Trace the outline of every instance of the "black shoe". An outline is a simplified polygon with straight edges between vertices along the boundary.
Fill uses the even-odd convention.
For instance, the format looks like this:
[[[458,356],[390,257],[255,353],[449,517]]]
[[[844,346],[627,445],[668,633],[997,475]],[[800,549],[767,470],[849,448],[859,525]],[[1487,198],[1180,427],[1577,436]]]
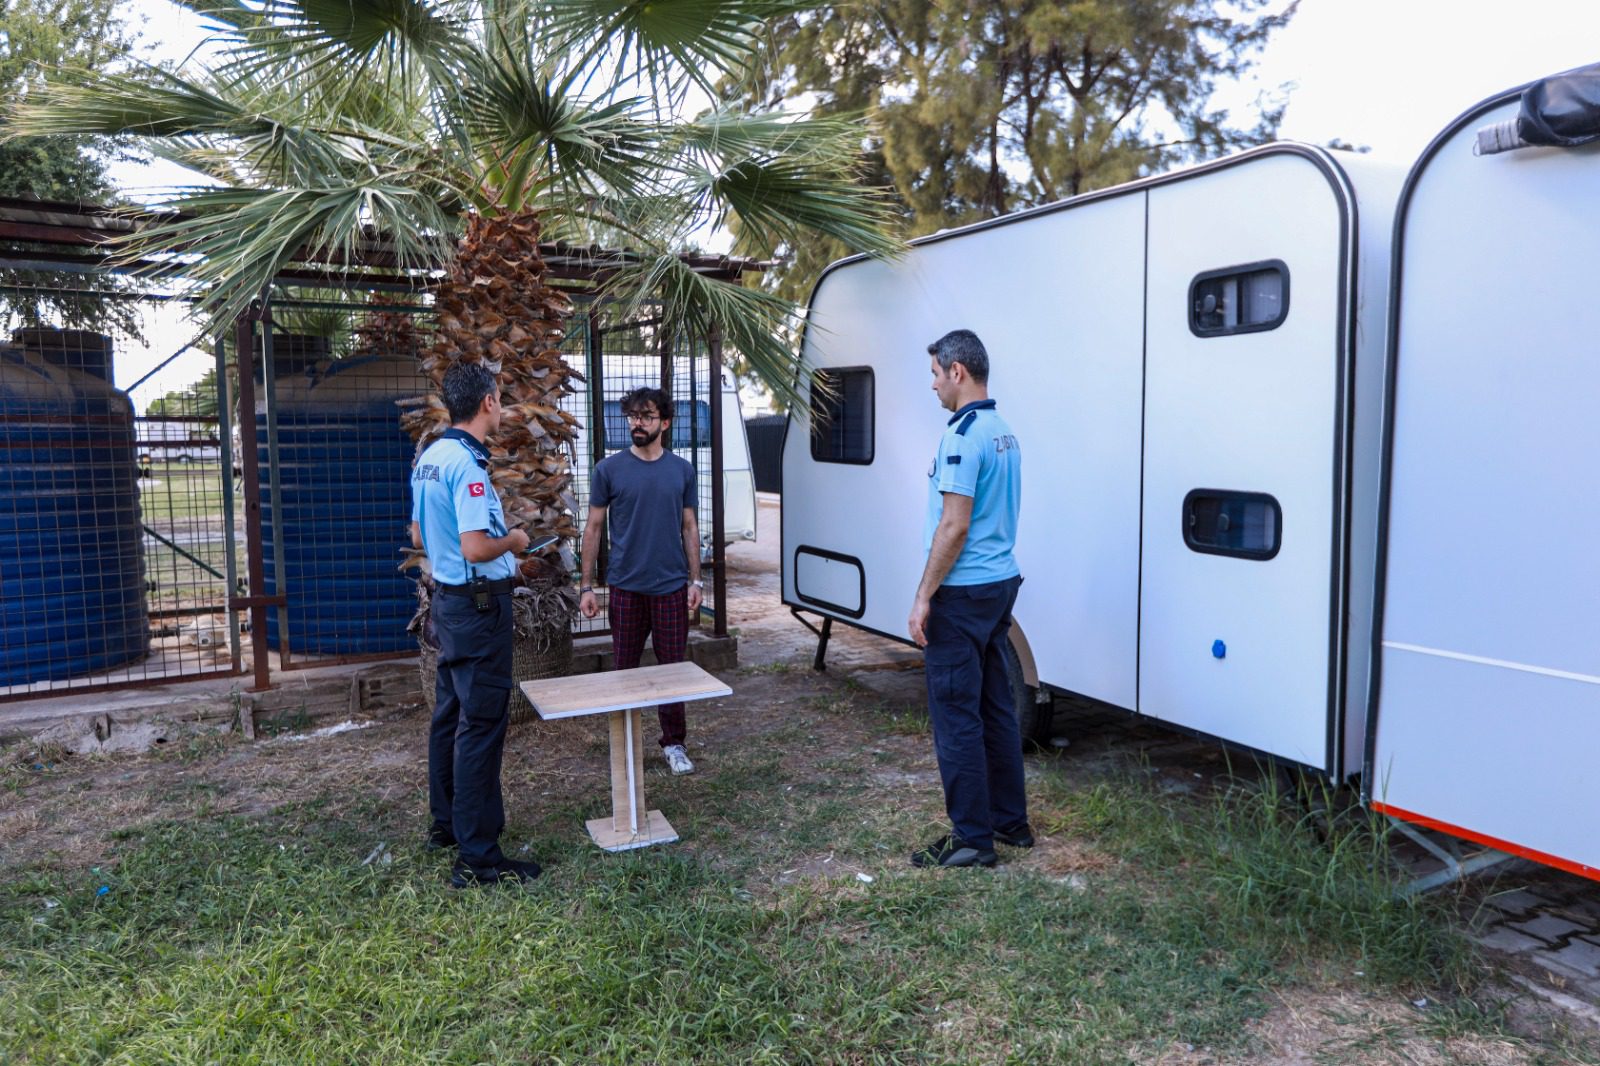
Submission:
[[[919,867],[964,867],[976,865],[990,867],[996,864],[998,855],[991,849],[980,849],[953,835],[947,835],[911,855],[910,860],[913,865]]]
[[[1010,830],[994,830],[994,839],[997,843],[1017,848],[1026,849],[1031,848],[1036,844],[1030,825],[1024,821],[1020,826]]]
[[[458,842],[451,832],[434,827],[430,830],[426,845],[427,849],[434,851],[458,848]]]
[[[452,887],[461,888],[508,883],[528,883],[540,876],[541,868],[537,862],[505,859],[490,871],[480,871],[459,860],[453,866],[451,876]]]

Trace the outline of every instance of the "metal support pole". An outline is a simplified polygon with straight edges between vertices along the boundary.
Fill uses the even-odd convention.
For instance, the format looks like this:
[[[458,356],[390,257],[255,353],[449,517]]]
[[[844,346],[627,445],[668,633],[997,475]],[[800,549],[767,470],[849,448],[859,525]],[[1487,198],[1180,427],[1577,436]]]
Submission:
[[[590,393],[590,472],[585,482],[592,490],[592,468],[606,457],[608,428],[605,420],[603,331],[598,328],[596,321],[596,304],[591,301],[586,316],[586,336],[587,370]],[[600,542],[596,547],[596,572],[593,576],[597,586],[606,584],[609,558],[608,547],[608,527],[603,526],[600,533]],[[586,515],[579,515],[574,518],[583,527]]]
[[[223,511],[225,567],[225,603],[238,592],[238,572],[237,545],[235,540],[234,479],[232,440],[234,414],[232,405],[236,397],[230,389],[227,367],[225,333],[219,333],[215,340],[218,433],[220,445],[222,505]],[[229,605],[227,615],[233,669],[237,671],[243,666],[238,612]]]
[[[812,669],[816,672],[824,672],[826,668],[825,656],[831,635],[831,628],[833,619],[825,616],[820,633]]]
[[[283,602],[277,607],[280,668],[288,669],[292,661],[287,602],[288,589],[284,535],[284,517],[281,482],[277,403],[275,393],[275,362],[270,305],[264,298],[260,310],[263,372],[263,395],[267,438],[269,493],[272,509],[273,549],[275,568],[274,592]]]
[[[249,691],[265,691],[271,688],[266,629],[266,607],[261,601],[264,591],[264,568],[262,536],[260,480],[255,416],[254,361],[253,335],[258,313],[254,307],[241,316],[234,326],[239,378],[239,406],[241,447],[245,493],[245,522],[247,570],[249,589],[254,685]]]
[[[712,514],[712,545],[714,580],[714,634],[720,638],[728,634],[725,552],[725,525],[724,460],[722,434],[724,429],[721,408],[722,344],[720,332],[714,324],[708,334],[709,376],[711,396],[710,407]]]

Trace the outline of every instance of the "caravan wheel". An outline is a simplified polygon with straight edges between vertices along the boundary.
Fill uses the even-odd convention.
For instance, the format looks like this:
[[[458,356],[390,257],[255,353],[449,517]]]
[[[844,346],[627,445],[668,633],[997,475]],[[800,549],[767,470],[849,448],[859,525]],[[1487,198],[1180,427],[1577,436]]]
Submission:
[[[1049,745],[1053,730],[1053,701],[1038,702],[1038,688],[1027,684],[1022,667],[1014,646],[1008,642],[1006,646],[1006,668],[1020,733],[1025,750],[1039,749]]]

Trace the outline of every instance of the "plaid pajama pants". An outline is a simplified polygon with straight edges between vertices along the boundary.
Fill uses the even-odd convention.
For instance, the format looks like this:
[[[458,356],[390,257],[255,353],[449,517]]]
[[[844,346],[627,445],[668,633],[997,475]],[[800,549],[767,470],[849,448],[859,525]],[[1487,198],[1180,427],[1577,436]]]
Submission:
[[[673,592],[657,596],[635,593],[616,588],[610,589],[608,615],[612,633],[615,669],[632,669],[639,665],[647,636],[651,638],[658,664],[682,663],[686,657],[688,630],[687,585]],[[686,720],[684,704],[680,702],[658,706],[662,747],[684,744],[686,735]]]

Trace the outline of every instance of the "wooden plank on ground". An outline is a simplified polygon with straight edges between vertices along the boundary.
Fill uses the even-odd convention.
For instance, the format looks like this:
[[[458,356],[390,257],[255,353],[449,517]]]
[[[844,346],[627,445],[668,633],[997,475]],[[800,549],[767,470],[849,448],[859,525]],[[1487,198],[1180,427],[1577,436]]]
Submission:
[[[687,662],[644,667],[622,671],[522,682],[521,689],[542,718],[550,720],[677,702],[683,702],[732,695],[729,687],[694,663]]]

